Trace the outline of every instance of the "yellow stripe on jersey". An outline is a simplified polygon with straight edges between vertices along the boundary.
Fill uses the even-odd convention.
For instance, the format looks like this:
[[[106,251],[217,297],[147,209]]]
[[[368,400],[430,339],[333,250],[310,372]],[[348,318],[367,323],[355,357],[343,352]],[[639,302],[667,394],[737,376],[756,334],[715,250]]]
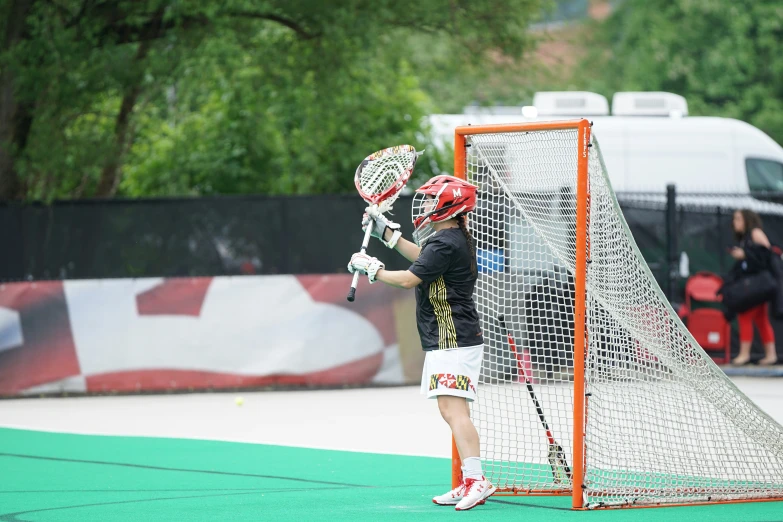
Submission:
[[[458,348],[455,325],[453,320],[451,307],[447,300],[447,292],[445,282],[441,276],[440,281],[440,295],[444,310],[446,312],[444,321],[446,328],[446,333],[445,337],[444,348]]]
[[[455,327],[450,306],[447,300],[447,293],[444,278],[441,276],[430,284],[429,298],[434,310],[439,331],[438,340],[438,348],[443,349],[458,348]]]
[[[444,333],[444,323],[442,319],[445,315],[440,297],[439,286],[440,281],[442,281],[442,276],[430,284],[429,293],[429,298],[434,311],[438,328],[438,347],[442,349],[445,336]]]

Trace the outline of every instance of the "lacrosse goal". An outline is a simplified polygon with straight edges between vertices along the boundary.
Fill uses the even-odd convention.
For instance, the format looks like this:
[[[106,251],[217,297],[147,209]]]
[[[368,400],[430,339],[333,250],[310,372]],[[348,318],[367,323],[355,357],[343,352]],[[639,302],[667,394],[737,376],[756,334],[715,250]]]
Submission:
[[[471,415],[479,431],[486,476],[504,494],[569,494],[574,508],[663,505],[783,499],[783,429],[739,391],[692,338],[663,295],[632,238],[608,180],[598,145],[586,120],[559,122],[457,127],[455,134],[455,174],[479,186],[479,203],[470,223],[476,242],[480,274],[475,296],[486,343],[478,400],[471,405]],[[453,482],[461,481],[459,457],[454,449]]]

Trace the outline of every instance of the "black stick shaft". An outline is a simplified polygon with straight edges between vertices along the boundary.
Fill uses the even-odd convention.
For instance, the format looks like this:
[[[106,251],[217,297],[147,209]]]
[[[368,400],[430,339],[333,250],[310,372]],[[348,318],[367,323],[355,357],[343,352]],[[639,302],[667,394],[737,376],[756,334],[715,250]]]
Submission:
[[[510,346],[517,360],[518,368],[522,374],[529,394],[534,404],[543,427],[544,427],[550,444],[555,444],[554,439],[545,417],[542,407],[536,395],[529,377],[525,371],[514,341],[505,324],[503,316],[499,316],[498,320],[502,328],[505,333]]]
[[[355,299],[356,288],[358,283],[358,280],[360,275],[358,271],[354,272],[351,287],[348,294],[347,299],[349,302],[353,302]],[[361,248],[361,253],[365,253],[370,240],[373,224],[374,223],[370,222],[367,227]]]

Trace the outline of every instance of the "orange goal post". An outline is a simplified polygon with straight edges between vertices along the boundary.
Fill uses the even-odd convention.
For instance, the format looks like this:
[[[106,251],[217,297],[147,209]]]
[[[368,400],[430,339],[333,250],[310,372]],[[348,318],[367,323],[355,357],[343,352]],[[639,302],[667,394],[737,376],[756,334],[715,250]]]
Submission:
[[[741,393],[693,339],[665,298],[634,242],[611,187],[590,122],[583,120],[456,127],[453,172],[479,187],[478,205],[470,220],[478,257],[479,275],[474,296],[484,332],[485,351],[477,400],[471,404],[471,417],[479,432],[485,476],[498,488],[498,494],[571,495],[573,508],[632,507],[783,499],[783,428]],[[459,455],[452,440],[452,485],[462,481]]]

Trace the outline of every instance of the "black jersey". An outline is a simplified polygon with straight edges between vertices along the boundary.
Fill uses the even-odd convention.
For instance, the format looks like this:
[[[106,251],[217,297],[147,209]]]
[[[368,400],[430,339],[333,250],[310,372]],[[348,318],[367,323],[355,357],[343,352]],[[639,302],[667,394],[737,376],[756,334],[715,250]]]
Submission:
[[[483,338],[473,296],[477,276],[472,272],[472,265],[475,261],[471,253],[465,236],[459,228],[447,228],[437,232],[430,237],[422,249],[418,258],[409,269],[415,275],[423,281],[416,288],[416,319],[422,346],[425,351],[475,346],[483,344]]]

